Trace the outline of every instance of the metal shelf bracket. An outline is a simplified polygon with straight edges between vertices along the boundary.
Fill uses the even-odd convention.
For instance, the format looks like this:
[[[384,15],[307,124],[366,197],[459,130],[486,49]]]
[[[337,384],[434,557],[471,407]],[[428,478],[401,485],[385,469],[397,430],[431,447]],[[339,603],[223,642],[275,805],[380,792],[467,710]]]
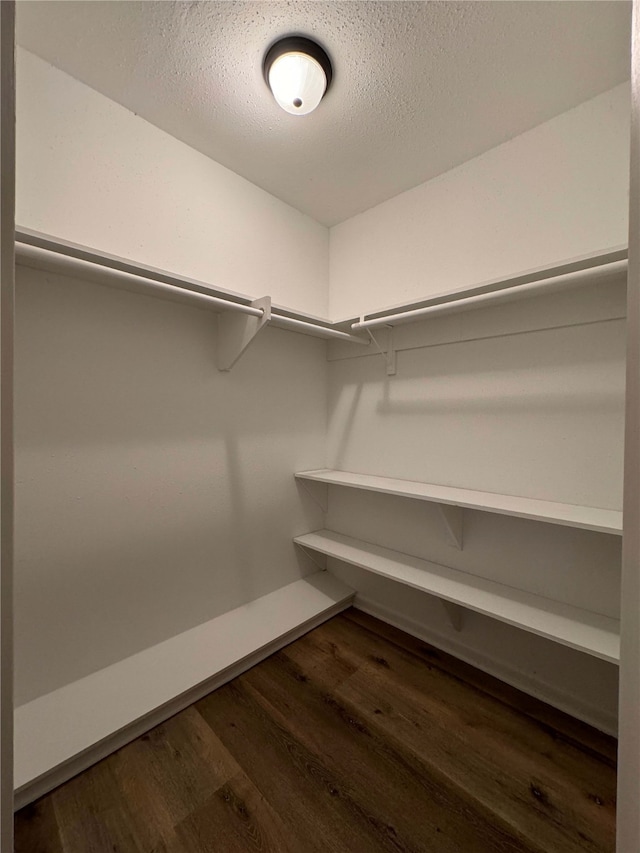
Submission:
[[[463,522],[464,512],[463,508],[458,506],[445,504],[437,504],[447,539],[450,545],[460,550],[463,548]]]
[[[311,549],[305,547],[299,543],[295,543],[298,547],[315,565],[323,571],[327,571],[327,556]]]
[[[314,481],[306,481],[302,479],[297,479],[296,482],[300,483],[300,484],[308,494],[320,508],[325,515],[328,510],[328,484]]]
[[[263,313],[258,317],[232,312],[221,313],[218,318],[218,370],[223,371],[229,371],[244,353],[260,331],[271,320],[271,299],[268,295],[251,302],[251,307],[261,309]]]
[[[455,631],[460,632],[463,626],[463,620],[464,608],[454,603],[444,599],[440,599],[441,603],[452,626]]]
[[[393,330],[391,326],[386,327],[387,335],[387,339],[386,348],[383,348],[369,328],[365,329],[371,340],[385,361],[386,369],[386,375],[391,376],[396,375],[397,370],[396,359],[396,352],[393,346]]]

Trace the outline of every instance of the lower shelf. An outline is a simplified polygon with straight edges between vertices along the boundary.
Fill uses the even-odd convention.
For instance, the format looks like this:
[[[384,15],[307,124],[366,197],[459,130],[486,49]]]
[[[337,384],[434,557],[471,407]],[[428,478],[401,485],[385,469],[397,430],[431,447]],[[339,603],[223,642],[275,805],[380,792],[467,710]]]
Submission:
[[[608,661],[618,663],[620,655],[619,622],[614,619],[466,573],[326,530],[321,530],[298,537],[294,540],[298,545],[405,584],[467,608]]]
[[[327,572],[317,572],[128,658],[21,706],[15,709],[14,773],[17,809],[37,798],[234,677],[351,604],[354,592]]]

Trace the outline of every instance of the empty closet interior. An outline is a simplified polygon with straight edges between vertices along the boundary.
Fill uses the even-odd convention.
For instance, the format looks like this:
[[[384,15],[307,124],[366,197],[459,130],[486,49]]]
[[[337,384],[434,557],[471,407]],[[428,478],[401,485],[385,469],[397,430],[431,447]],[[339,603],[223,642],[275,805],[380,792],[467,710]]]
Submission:
[[[17,805],[23,805],[351,603],[610,733],[616,733],[620,616],[628,198],[630,3],[362,3],[304,4],[26,3],[18,10],[16,359],[15,774]],[[260,61],[269,41],[285,32],[314,32],[334,54],[336,81],[310,121],[280,112],[261,78]],[[427,34],[436,31],[446,60],[440,73]],[[401,94],[403,49],[415,89]],[[444,94],[437,74],[447,72],[451,87]]]

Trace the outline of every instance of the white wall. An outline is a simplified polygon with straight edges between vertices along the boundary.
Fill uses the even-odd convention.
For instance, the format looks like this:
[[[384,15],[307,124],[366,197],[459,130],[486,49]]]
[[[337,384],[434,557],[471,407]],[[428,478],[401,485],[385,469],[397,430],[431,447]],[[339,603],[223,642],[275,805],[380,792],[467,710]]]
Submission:
[[[276,329],[265,329],[230,373],[220,373],[216,366],[216,315],[204,310],[19,267],[17,289],[16,392],[16,695],[20,704],[297,579],[314,567],[300,564],[291,537],[322,525],[317,506],[300,498],[292,472],[324,465],[326,426],[326,370],[324,341]]]
[[[329,385],[328,466],[346,470],[556,501],[620,509],[622,494],[625,354],[624,281],[459,314],[394,329],[398,375],[387,378],[381,356],[348,353],[343,347],[333,349]],[[463,551],[448,546],[436,508],[422,502],[331,486],[326,526],[345,534],[616,618],[619,614],[621,537],[465,510]],[[617,668],[475,614],[465,614],[465,628],[456,634],[437,600],[332,562],[332,570],[359,591],[359,600],[367,609],[610,731],[615,728]]]
[[[404,193],[330,229],[330,317],[339,320],[449,290],[457,289],[627,243],[630,85],[623,84],[441,176]]]
[[[341,469],[541,499],[620,509],[622,493],[622,424],[624,408],[624,321],[618,320],[563,329],[543,329],[506,336],[437,343],[398,352],[398,376],[386,378],[381,357],[355,357],[331,364],[328,465]]]
[[[18,49],[17,132],[17,224],[26,227],[252,296],[271,295],[275,303],[320,316],[328,315],[328,229],[23,49]]]

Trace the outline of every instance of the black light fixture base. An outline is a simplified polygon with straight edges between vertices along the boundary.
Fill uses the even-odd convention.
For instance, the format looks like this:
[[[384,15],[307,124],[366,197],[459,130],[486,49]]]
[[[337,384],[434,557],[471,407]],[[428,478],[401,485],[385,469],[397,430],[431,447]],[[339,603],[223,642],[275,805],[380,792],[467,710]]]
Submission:
[[[265,81],[269,87],[269,71],[273,63],[284,54],[292,52],[301,52],[316,60],[323,70],[326,78],[326,84],[325,95],[328,90],[333,77],[332,63],[326,51],[316,42],[303,36],[286,36],[273,43],[266,53],[263,62],[263,74]]]

